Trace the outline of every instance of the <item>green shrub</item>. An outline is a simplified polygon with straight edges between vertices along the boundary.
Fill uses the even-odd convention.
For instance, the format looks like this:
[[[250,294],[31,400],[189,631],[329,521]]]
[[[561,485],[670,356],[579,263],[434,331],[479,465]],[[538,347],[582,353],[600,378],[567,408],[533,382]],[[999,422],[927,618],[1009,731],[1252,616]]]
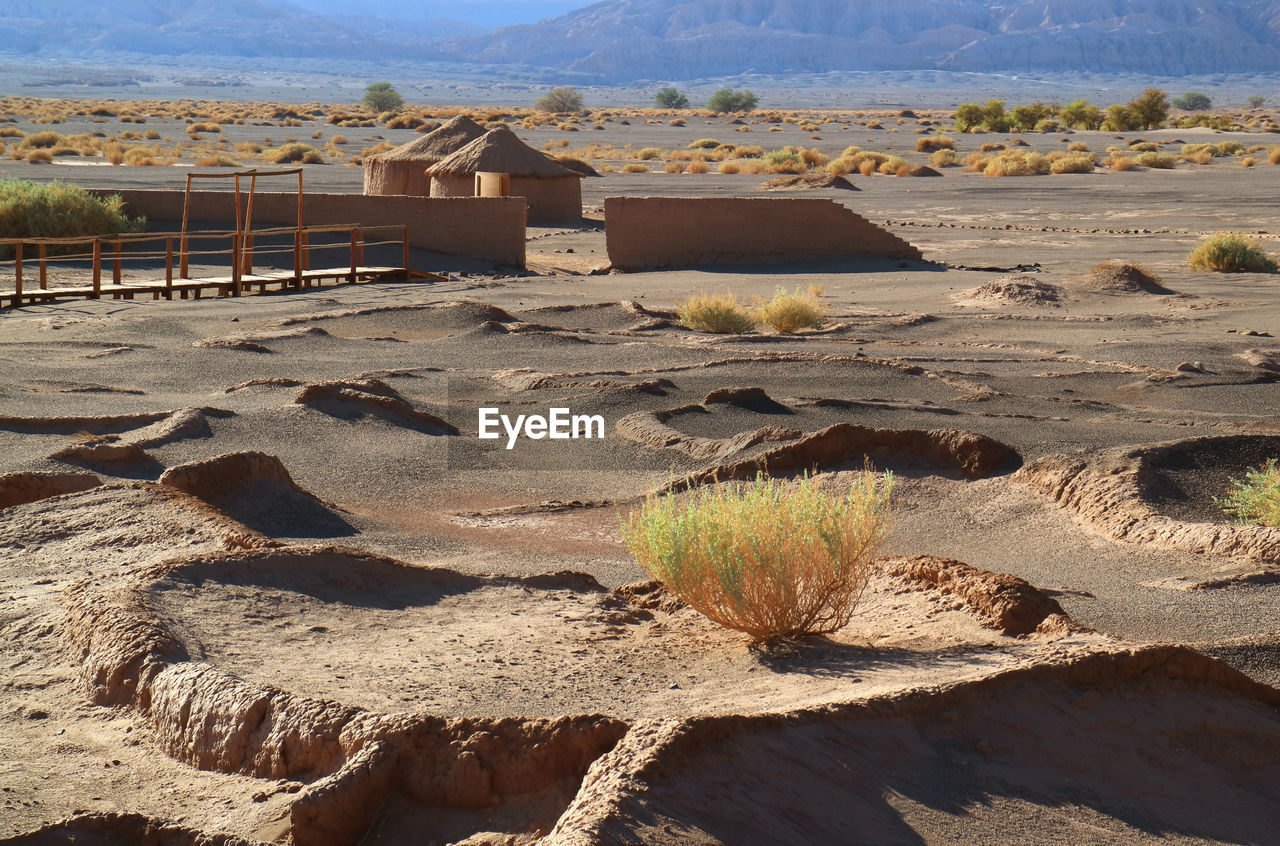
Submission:
[[[689,104],[688,96],[673,87],[662,87],[655,95],[655,106],[662,109],[683,109],[688,108]]]
[[[535,106],[539,111],[554,113],[579,113],[584,110],[583,95],[574,88],[569,86],[560,86],[553,89],[536,101]]]
[[[808,477],[793,484],[760,477],[753,483],[719,485],[685,494],[650,497],[639,511],[623,522],[622,534],[633,557],[670,591],[719,625],[747,633],[756,641],[835,632],[847,625],[872,574],[871,561],[889,529],[892,475],[879,476],[865,468],[842,497],[823,491]]]
[[[1173,107],[1181,110],[1190,111],[1204,111],[1210,109],[1212,104],[1210,97],[1200,92],[1189,91],[1180,97],[1175,98],[1172,102]]]
[[[754,321],[746,309],[740,304],[732,293],[721,295],[712,295],[701,293],[680,304],[679,323],[685,327],[699,331],[720,334],[739,334],[747,332],[754,328]]]
[[[688,149],[715,149],[723,145],[716,139],[710,138],[696,139],[688,145]]]
[[[1217,272],[1276,272],[1277,262],[1266,254],[1258,243],[1238,233],[1222,232],[1211,236],[1196,247],[1189,257],[1190,269]]]
[[[265,150],[261,155],[274,164],[295,163],[314,164],[323,163],[324,159],[322,154],[310,145],[295,142],[283,144],[282,146]]]
[[[404,106],[403,98],[388,81],[370,83],[366,88],[360,104],[371,113],[396,112]]]
[[[754,110],[758,104],[758,97],[752,92],[746,89],[739,91],[726,87],[716,91],[709,100],[707,108],[711,111],[717,113],[746,112]]]
[[[1170,153],[1148,152],[1143,152],[1136,157],[1137,163],[1148,168],[1159,169],[1171,169],[1175,167],[1177,162],[1177,157]]]
[[[123,232],[140,232],[146,224],[143,218],[130,218],[125,214],[123,200],[119,194],[103,197],[89,192],[80,186],[57,182],[44,183],[8,179],[0,181],[0,238],[53,237],[71,237],[87,235],[112,235]],[[6,258],[12,257],[12,248],[0,248]],[[71,245],[70,250],[81,249],[83,245]]]
[[[1280,469],[1277,465],[1277,460],[1272,458],[1259,468],[1247,470],[1245,481],[1231,479],[1232,488],[1226,497],[1214,500],[1225,512],[1238,522],[1280,528]]]
[[[824,311],[822,305],[813,297],[803,293],[798,289],[790,294],[783,287],[778,287],[773,297],[761,305],[757,313],[757,319],[780,333],[793,334],[801,329],[820,328],[824,321]]]

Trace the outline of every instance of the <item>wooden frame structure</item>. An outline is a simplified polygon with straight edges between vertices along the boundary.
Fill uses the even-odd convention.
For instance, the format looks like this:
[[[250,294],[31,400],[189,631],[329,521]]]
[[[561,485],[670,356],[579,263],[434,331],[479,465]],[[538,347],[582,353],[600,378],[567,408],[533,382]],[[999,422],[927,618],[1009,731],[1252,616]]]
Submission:
[[[251,168],[229,172],[192,172],[187,174],[181,228],[179,279],[188,279],[188,229],[193,179],[221,179],[230,178],[234,180],[235,205],[235,262],[240,268],[241,274],[252,275],[254,240],[252,225],[252,214],[258,176],[268,177],[297,175],[297,232],[300,240],[304,233],[303,208],[303,169],[263,170]],[[242,210],[241,195],[241,178],[248,176],[250,181],[247,203]],[[309,256],[303,241],[300,252],[301,258],[305,262]]]

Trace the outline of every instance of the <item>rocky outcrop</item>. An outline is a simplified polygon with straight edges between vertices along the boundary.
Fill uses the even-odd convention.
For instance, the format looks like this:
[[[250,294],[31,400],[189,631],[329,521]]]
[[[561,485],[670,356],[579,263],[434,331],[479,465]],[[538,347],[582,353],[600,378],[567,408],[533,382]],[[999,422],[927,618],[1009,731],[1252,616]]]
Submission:
[[[416,409],[396,391],[384,382],[375,378],[326,381],[306,385],[295,399],[295,403],[308,406],[340,418],[349,418],[372,414],[395,424],[419,429],[429,434],[442,435],[458,435],[457,428],[438,416]]]
[[[183,826],[135,813],[85,813],[6,840],[12,846],[49,846],[53,844],[91,844],[95,846],[259,846],[258,842],[227,834],[205,834]]]
[[[99,477],[93,474],[82,473],[21,472],[0,475],[0,508],[6,508],[64,494],[87,490],[101,484]]]

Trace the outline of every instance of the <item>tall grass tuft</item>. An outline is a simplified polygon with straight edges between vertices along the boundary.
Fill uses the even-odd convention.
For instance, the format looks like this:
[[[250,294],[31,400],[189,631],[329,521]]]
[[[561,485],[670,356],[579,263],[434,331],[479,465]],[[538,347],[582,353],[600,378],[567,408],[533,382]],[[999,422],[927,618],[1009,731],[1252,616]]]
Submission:
[[[124,213],[123,200],[119,194],[103,197],[93,194],[79,186],[58,182],[42,183],[8,179],[0,181],[0,238],[50,237],[70,237],[86,235],[112,235],[117,233],[141,231],[146,223],[142,218],[130,218]],[[12,248],[0,248],[0,254],[7,258],[12,257]]]
[[[1190,255],[1188,260],[1191,270],[1221,272],[1276,272],[1278,263],[1267,254],[1257,242],[1238,233],[1222,232],[1211,236],[1197,246]]]
[[[733,294],[715,295],[701,293],[680,304],[679,315],[680,324],[693,330],[718,334],[742,334],[754,328],[754,320]]]
[[[790,293],[779,286],[771,299],[761,304],[757,312],[757,320],[784,334],[793,334],[802,329],[820,328],[824,321],[824,309],[814,296],[803,293],[798,289]]]
[[[296,143],[286,143],[279,147],[267,149],[262,154],[267,160],[275,164],[290,163],[317,164],[325,162],[322,154],[310,145],[294,142]]]
[[[793,483],[760,477],[753,483],[716,485],[683,495],[653,496],[621,526],[629,550],[640,564],[677,596],[718,624],[750,635],[756,642],[834,632],[847,625],[871,576],[871,561],[888,532],[893,475],[879,476],[868,468],[861,471],[843,496],[822,491],[808,477]]]
[[[1244,480],[1231,480],[1232,487],[1227,496],[1215,501],[1227,514],[1242,523],[1273,527],[1280,527],[1280,470],[1275,459],[1270,459],[1259,468],[1248,469]]]

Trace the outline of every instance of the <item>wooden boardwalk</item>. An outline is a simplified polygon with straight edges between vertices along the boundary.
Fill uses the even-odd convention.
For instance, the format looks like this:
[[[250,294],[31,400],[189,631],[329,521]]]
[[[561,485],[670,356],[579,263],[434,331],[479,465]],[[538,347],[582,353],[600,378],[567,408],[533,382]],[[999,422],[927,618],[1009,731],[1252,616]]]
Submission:
[[[12,268],[12,288],[0,290],[0,308],[78,298],[132,299],[139,294],[151,294],[153,299],[200,298],[206,291],[217,296],[239,296],[256,288],[260,294],[273,287],[281,291],[306,289],[328,281],[352,283],[379,281],[444,280],[442,276],[412,270],[409,265],[409,243],[407,227],[363,227],[355,225],[269,229],[252,233],[226,232],[168,233],[79,238],[0,239],[0,249],[14,255],[0,266]],[[365,248],[399,246],[400,265],[366,265]],[[254,259],[273,254],[289,254],[293,269],[254,272]],[[313,252],[330,252],[347,248],[349,263],[340,266],[310,267]],[[204,266],[223,260],[230,264],[229,275],[188,277],[192,257]],[[49,266],[70,266],[83,280],[50,284]],[[287,239],[292,235],[293,245],[255,250],[256,239]],[[228,241],[226,248],[191,250],[191,241]],[[125,279],[125,263],[131,264],[131,275],[155,273],[163,278]],[[315,239],[346,235],[337,242],[315,243]],[[368,236],[381,234],[385,240],[368,241]],[[66,252],[87,245],[88,252]],[[163,250],[150,246],[163,244]]]

